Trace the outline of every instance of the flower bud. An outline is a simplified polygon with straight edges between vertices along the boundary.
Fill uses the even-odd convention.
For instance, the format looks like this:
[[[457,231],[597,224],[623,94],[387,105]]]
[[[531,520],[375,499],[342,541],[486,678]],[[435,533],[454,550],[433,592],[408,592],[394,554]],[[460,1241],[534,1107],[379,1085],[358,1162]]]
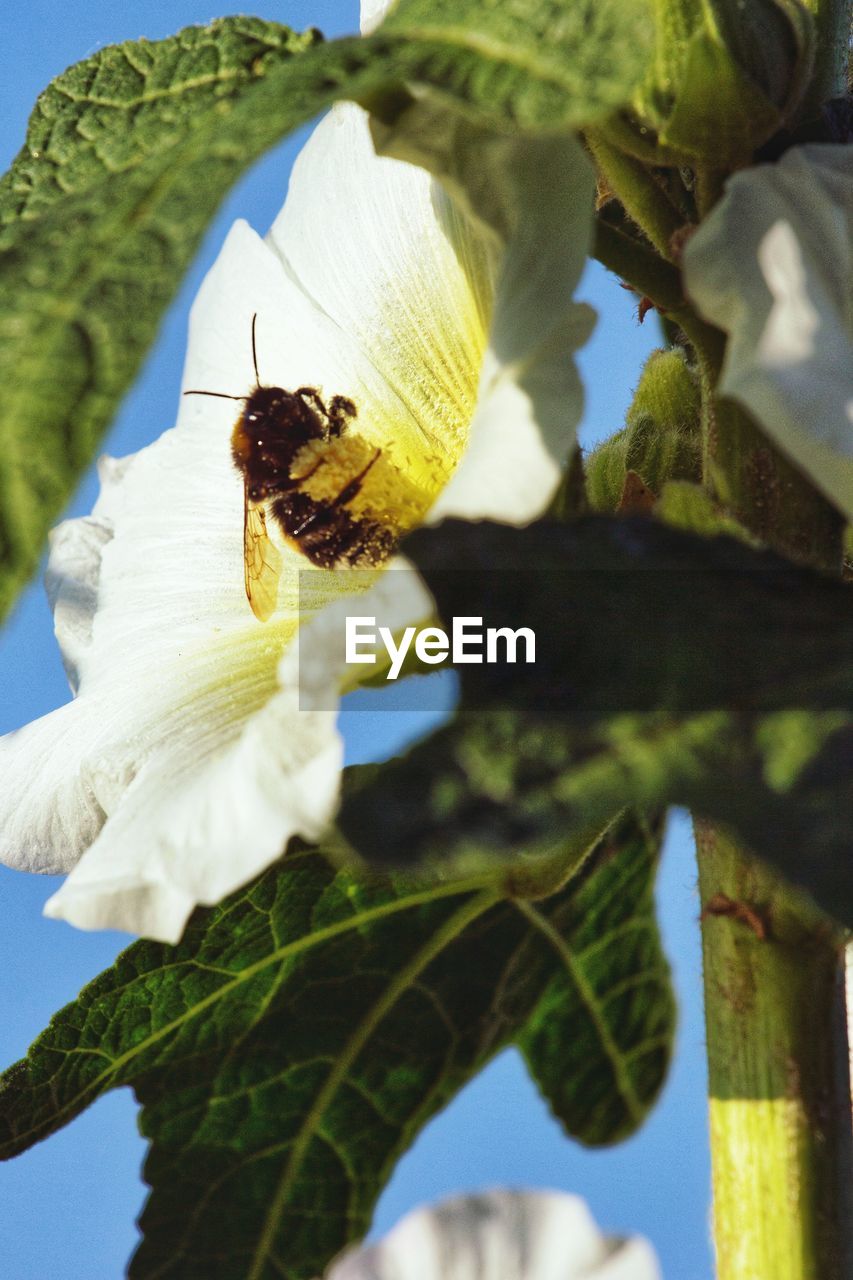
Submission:
[[[590,454],[586,464],[587,493],[591,507],[599,511],[614,511],[624,504],[626,477],[638,477],[653,496],[658,496],[669,479],[698,480],[701,475],[700,396],[697,376],[680,348],[653,352],[648,360],[627,416],[627,425]]]
[[[720,170],[747,163],[757,148],[792,119],[808,85],[814,62],[815,31],[812,16],[799,0],[656,0],[656,56],[653,71],[635,96],[633,106],[641,131],[653,129],[663,150],[686,163],[705,164]]]
[[[697,371],[689,364],[685,351],[678,346],[652,352],[645,365],[627,416],[628,425],[648,416],[659,429],[681,428],[699,433],[701,398]]]

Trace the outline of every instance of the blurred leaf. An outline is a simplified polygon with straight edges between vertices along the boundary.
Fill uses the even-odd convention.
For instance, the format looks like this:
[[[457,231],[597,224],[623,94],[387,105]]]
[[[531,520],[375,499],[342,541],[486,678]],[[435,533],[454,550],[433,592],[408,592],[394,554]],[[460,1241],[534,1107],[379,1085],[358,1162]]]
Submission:
[[[179,947],[138,941],[58,1015],[24,1060],[5,1073],[0,1088],[0,1153],[7,1158],[44,1139],[109,1089],[131,1084],[142,1106],[141,1129],[153,1144],[144,1171],[153,1191],[142,1216],[143,1240],[129,1274],[229,1280],[236,1276],[305,1278],[316,1276],[344,1245],[367,1232],[373,1205],[397,1158],[424,1124],[499,1048],[516,1039],[556,1114],[572,1134],[587,1144],[614,1141],[638,1126],[660,1088],[670,1052],[674,1006],[654,918],[652,886],[660,833],[627,819],[592,854],[582,874],[546,899],[528,903],[477,882],[438,885],[380,877],[357,879],[332,867],[321,852],[298,847],[251,886],[213,910],[197,910]]]
[[[532,627],[537,638],[535,664],[461,666],[462,706],[455,721],[384,768],[345,804],[340,822],[356,849],[379,850],[387,863],[449,862],[470,869],[496,859],[545,852],[554,841],[590,830],[622,806],[678,803],[738,830],[744,840],[848,924],[853,918],[849,833],[853,822],[853,601],[850,587],[726,538],[703,539],[646,519],[588,517],[568,526],[543,521],[522,532],[498,525],[452,523],[411,535],[404,549],[421,568],[444,618],[481,615],[484,627]]]
[[[762,545],[739,522],[724,511],[708,490],[699,484],[681,480],[670,480],[665,483],[654,509],[656,518],[686,531],[708,537],[726,535],[756,547]]]
[[[647,0],[571,3],[566,0],[518,0],[498,6],[485,0],[441,6],[404,0],[378,36],[325,43],[315,30],[298,36],[285,27],[251,18],[226,18],[158,42],[137,41],[107,48],[59,76],[37,101],[24,146],[0,188],[0,620],[35,567],[47,530],[57,518],[156,333],[157,325],[225,192],[250,164],[285,134],[342,96],[393,105],[404,81],[434,86],[464,112],[504,127],[562,128],[596,116],[624,100],[641,71],[642,40],[636,39]]]
[[[679,153],[723,169],[747,162],[758,145],[781,127],[783,117],[780,111],[744,73],[725,46],[707,31],[697,30],[688,43],[681,81],[673,109],[661,131],[661,141]]]

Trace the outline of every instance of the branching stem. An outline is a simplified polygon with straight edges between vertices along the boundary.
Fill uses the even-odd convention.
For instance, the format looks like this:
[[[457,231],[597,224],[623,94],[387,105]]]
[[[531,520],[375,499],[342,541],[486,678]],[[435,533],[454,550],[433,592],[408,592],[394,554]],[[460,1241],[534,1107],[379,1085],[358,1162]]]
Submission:
[[[615,147],[595,130],[588,130],[585,137],[600,174],[630,216],[662,257],[671,261],[674,257],[673,238],[683,225],[684,219],[679,210],[672,204],[661,185],[656,181],[648,167],[638,160]]]

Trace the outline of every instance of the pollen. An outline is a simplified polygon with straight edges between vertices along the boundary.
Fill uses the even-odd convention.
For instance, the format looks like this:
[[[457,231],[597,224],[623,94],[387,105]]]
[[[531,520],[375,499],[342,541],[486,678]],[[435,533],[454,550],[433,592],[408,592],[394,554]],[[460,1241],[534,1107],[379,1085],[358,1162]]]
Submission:
[[[357,492],[347,503],[347,509],[354,519],[376,521],[398,537],[420,523],[429,504],[429,496],[412,483],[384,449],[379,449],[357,433],[350,433],[330,440],[313,440],[306,444],[293,459],[291,473],[292,479],[301,479],[300,491],[319,504],[332,504],[357,475],[365,474]]]

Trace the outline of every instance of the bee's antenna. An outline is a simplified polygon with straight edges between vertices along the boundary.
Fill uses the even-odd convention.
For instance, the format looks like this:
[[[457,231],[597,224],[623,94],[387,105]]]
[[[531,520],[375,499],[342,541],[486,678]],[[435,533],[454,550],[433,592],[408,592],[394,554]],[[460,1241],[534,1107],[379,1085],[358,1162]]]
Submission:
[[[252,327],[251,331],[252,341],[252,350],[254,370],[256,379],[256,385],[260,386],[256,348],[256,330],[257,312],[252,316]]]
[[[223,393],[219,393],[205,390],[185,390],[182,395],[200,395],[209,396],[244,402],[248,398],[243,396],[235,396]]]

